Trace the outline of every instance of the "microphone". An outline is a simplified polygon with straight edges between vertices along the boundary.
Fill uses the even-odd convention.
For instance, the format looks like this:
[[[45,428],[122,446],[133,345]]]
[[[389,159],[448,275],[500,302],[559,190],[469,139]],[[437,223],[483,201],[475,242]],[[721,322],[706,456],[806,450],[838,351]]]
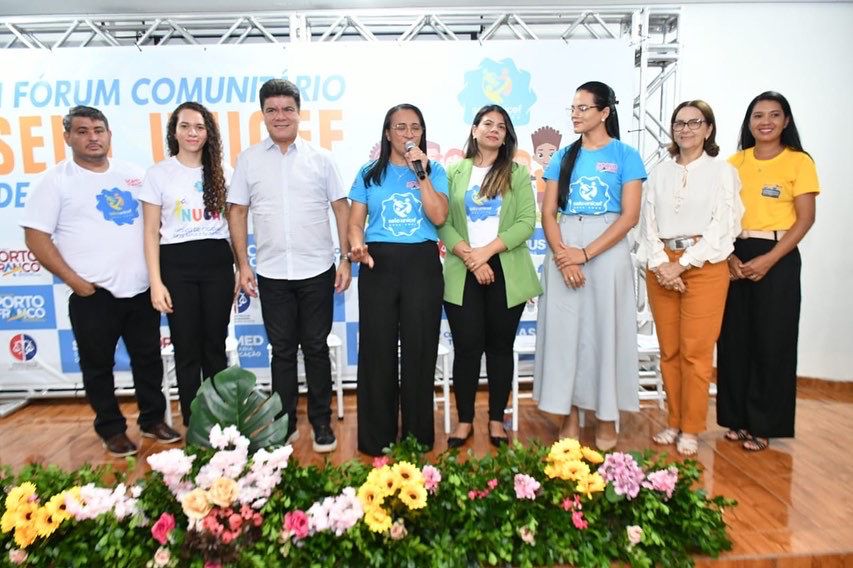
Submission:
[[[422,180],[426,178],[426,173],[420,160],[414,161],[413,159],[412,164],[418,179]],[[404,147],[407,153],[417,146],[412,140],[405,142]]]

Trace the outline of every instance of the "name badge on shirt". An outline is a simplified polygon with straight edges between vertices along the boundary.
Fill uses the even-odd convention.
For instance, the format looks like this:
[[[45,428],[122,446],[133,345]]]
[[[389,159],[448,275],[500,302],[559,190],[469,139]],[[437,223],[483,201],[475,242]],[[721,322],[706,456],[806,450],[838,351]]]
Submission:
[[[779,198],[781,194],[781,188],[775,185],[773,186],[766,186],[762,188],[761,195],[766,197],[775,198]]]

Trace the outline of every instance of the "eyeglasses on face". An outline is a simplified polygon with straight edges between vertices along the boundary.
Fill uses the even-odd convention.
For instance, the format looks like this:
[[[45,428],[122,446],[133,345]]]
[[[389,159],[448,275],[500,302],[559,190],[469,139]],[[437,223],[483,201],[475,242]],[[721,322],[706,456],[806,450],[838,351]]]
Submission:
[[[579,105],[572,105],[567,109],[571,115],[576,112],[580,114],[584,114],[591,109],[596,109],[601,110],[602,107],[595,105],[588,105],[583,104]]]
[[[393,124],[391,128],[396,132],[402,134],[407,132],[407,131],[413,135],[417,135],[422,132],[423,128],[420,124],[413,124],[397,123]]]
[[[692,120],[685,121],[677,120],[672,123],[672,127],[673,131],[678,132],[682,131],[686,126],[689,130],[694,131],[699,129],[702,124],[706,122],[705,120],[701,119],[690,119]]]

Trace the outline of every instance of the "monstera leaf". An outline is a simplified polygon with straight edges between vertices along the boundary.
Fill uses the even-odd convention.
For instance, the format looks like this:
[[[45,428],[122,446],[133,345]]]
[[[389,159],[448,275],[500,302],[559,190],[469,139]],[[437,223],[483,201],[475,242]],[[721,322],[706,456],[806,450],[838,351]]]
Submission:
[[[288,421],[286,414],[277,420],[275,416],[281,412],[282,406],[278,393],[274,393],[268,397],[255,390],[256,378],[254,374],[238,367],[231,367],[204,381],[191,405],[191,415],[187,438],[189,444],[206,447],[210,447],[209,434],[214,425],[218,424],[223,428],[233,425],[250,441],[250,452],[265,447],[284,444],[287,433]]]

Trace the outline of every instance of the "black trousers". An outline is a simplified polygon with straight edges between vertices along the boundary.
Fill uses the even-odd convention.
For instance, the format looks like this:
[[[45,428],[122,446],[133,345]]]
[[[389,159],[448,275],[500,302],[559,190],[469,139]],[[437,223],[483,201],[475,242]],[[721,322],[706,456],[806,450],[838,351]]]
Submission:
[[[506,284],[499,257],[495,254],[488,263],[495,275],[495,282],[489,285],[479,285],[473,273],[467,272],[462,305],[448,303],[444,304],[453,339],[454,349],[453,382],[459,422],[473,423],[475,398],[479,380],[481,358],[485,351],[489,393],[489,420],[502,422],[512,383],[513,365],[513,344],[525,303],[507,308]]]
[[[175,350],[175,366],[183,424],[189,424],[192,403],[204,378],[210,378],[227,367],[225,344],[234,291],[233,255],[226,239],[205,239],[181,243],[160,246],[160,262],[162,279],[170,294],[173,305],[173,313],[167,315],[172,343]]]
[[[358,284],[359,302],[359,345],[357,378],[358,428],[358,447],[361,452],[376,456],[382,455],[382,449],[398,440],[398,417],[402,414],[402,437],[411,434],[421,443],[431,448],[434,442],[433,396],[443,289],[442,270],[436,242],[413,244],[369,243],[369,250],[375,262],[373,270],[361,265]],[[398,339],[401,360],[398,379]]]
[[[801,295],[800,288],[801,259],[798,250],[794,249],[784,257],[758,282],[743,279],[732,282],[728,294],[720,337],[718,341],[717,420],[720,425],[732,429],[744,429],[758,437],[793,437],[795,420],[797,349]],[[775,245],[774,241],[753,238],[736,240],[734,254],[744,262],[767,252]]]
[[[334,263],[330,268],[317,276],[300,280],[272,279],[257,275],[264,324],[272,349],[272,389],[282,398],[283,410],[288,416],[290,432],[296,429],[297,421],[296,411],[298,396],[297,352],[300,345],[303,353],[308,394],[308,420],[314,427],[329,423],[331,415],[330,405],[332,392],[331,365],[327,340],[332,327],[335,268]]]
[[[115,351],[119,338],[123,338],[130,358],[133,380],[139,411],[138,424],[144,429],[164,420],[166,402],[161,389],[163,370],[160,348],[159,314],[151,305],[149,291],[145,291],[131,298],[116,298],[107,290],[98,288],[93,295],[85,297],[72,294],[69,299],[69,315],[78,350],[86,395],[95,413],[94,428],[104,440],[126,431],[126,421],[120,410],[116,396],[113,369],[115,362]]]

